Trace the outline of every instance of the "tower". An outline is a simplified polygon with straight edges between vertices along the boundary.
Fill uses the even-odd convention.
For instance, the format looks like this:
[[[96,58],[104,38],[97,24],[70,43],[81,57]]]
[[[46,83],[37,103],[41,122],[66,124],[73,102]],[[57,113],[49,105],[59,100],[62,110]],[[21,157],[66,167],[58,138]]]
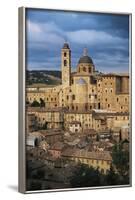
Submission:
[[[69,47],[68,43],[64,43],[64,45],[61,51],[61,61],[62,77],[62,84],[66,86],[69,86],[70,84],[71,68],[71,51]]]

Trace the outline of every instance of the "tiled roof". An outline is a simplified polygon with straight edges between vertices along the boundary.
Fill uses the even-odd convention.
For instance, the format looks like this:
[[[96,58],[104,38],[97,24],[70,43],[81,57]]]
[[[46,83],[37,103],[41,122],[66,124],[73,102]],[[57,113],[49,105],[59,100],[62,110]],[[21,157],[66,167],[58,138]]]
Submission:
[[[112,158],[109,151],[101,152],[96,152],[92,151],[94,152],[89,152],[85,150],[81,150],[68,148],[62,152],[62,156],[67,157],[74,157],[83,158],[97,160],[106,160],[111,161],[112,159]]]

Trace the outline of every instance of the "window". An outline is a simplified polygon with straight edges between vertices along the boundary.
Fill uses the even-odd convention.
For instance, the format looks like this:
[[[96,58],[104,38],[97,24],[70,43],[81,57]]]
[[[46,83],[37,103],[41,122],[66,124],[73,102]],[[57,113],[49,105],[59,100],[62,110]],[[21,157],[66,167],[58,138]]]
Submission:
[[[108,108],[110,108],[110,104],[108,104]]]
[[[67,60],[64,60],[64,66],[67,66]]]
[[[74,80],[72,79],[71,83],[72,81],[72,84],[74,84]]]
[[[107,103],[107,98],[105,100]]]
[[[74,106],[72,106],[72,110],[74,110]]]
[[[72,95],[72,99],[75,100],[75,95]]]
[[[76,110],[78,110],[78,106],[76,106]]]
[[[68,101],[69,97],[67,94],[67,99]]]
[[[97,99],[97,95],[95,95],[95,99]]]
[[[119,98],[117,98],[117,102],[119,102]]]
[[[91,73],[91,67],[89,67],[89,73]]]
[[[64,51],[64,57],[68,56],[67,55],[66,51],[65,53]]]
[[[91,98],[91,94],[89,94],[89,98]]]
[[[127,98],[125,98],[125,102],[127,102]]]
[[[83,66],[83,71],[86,72],[86,68],[84,67]]]

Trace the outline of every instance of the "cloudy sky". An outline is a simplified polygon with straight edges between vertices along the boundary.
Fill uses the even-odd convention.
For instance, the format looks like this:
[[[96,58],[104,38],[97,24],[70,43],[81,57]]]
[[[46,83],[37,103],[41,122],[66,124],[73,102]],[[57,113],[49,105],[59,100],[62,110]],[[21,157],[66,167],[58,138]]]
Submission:
[[[97,70],[105,72],[127,72],[129,64],[129,17],[126,15],[121,15],[85,13],[74,12],[54,11],[43,10],[33,9],[28,9],[26,14],[27,38],[26,46],[27,50],[27,68],[30,70],[60,70],[61,60],[61,49],[65,40],[69,43],[72,53],[72,67],[74,72],[77,65],[79,59],[82,54],[85,47],[88,49],[88,55],[92,58]]]

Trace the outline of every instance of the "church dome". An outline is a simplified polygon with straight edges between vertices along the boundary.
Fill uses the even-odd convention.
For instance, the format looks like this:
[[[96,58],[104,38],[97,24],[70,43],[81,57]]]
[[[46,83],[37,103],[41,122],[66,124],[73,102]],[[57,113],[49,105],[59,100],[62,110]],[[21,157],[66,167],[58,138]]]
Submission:
[[[84,48],[83,56],[80,58],[78,64],[83,64],[81,63],[89,64],[93,64],[93,62],[91,58],[87,55],[88,51],[87,53],[87,48]]]
[[[93,64],[93,63],[92,59],[88,56],[82,56],[79,60],[78,64],[79,62],[79,64],[82,63]]]
[[[81,85],[85,85],[86,83],[86,81],[82,78],[81,78],[77,80],[76,83],[77,84]]]

